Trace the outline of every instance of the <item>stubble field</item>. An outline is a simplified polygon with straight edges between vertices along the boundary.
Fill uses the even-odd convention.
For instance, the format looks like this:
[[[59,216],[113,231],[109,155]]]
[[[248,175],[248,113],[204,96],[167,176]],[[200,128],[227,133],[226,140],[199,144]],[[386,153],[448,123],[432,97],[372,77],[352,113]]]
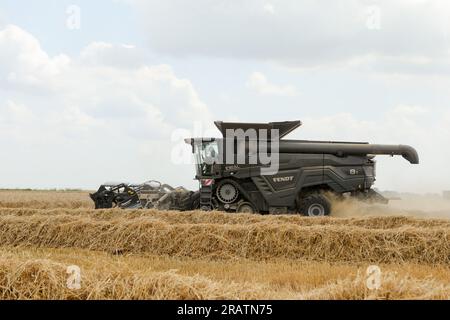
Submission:
[[[309,218],[292,215],[279,215],[269,216],[212,212],[167,212],[151,210],[94,210],[87,192],[67,191],[0,191],[0,299],[450,299],[450,202],[431,196],[409,197],[386,206],[362,204],[350,201],[335,202],[333,217]],[[374,274],[365,274],[370,265],[377,265],[381,271],[379,282],[374,281]],[[80,269],[80,278],[75,279],[71,273],[67,273],[69,265]]]

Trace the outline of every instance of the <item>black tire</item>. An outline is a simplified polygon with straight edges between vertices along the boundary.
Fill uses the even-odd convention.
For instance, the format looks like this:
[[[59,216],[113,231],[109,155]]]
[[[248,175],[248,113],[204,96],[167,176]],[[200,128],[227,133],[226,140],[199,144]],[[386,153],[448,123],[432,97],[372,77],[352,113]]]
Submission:
[[[313,193],[315,194],[310,194],[303,197],[300,197],[299,201],[298,208],[299,213],[305,216],[309,216],[313,217],[316,216],[328,216],[331,211],[331,204],[329,200],[325,196],[321,194]]]
[[[240,204],[237,209],[236,212],[241,213],[247,213],[252,214],[256,212],[256,211],[252,204],[248,202],[244,202]]]

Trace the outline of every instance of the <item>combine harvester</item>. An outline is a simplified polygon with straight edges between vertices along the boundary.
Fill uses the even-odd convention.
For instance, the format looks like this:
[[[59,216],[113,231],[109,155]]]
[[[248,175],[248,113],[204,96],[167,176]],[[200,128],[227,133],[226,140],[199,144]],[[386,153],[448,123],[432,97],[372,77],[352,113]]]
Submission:
[[[200,183],[200,190],[195,192],[182,189],[159,192],[155,199],[146,205],[144,188],[127,185],[121,185],[125,192],[135,197],[134,205],[124,205],[113,199],[118,194],[102,185],[97,193],[90,195],[98,207],[109,207],[117,205],[121,207],[159,207],[158,201],[164,197],[167,209],[189,210],[199,208],[203,210],[218,210],[230,212],[263,213],[281,214],[288,213],[298,213],[309,216],[322,216],[330,214],[331,205],[326,193],[351,196],[364,200],[387,203],[388,200],[372,189],[375,179],[375,155],[400,155],[414,165],[419,163],[418,154],[414,148],[404,145],[380,145],[363,142],[312,141],[306,140],[289,140],[283,138],[300,126],[301,121],[294,121],[263,123],[231,123],[218,121],[214,123],[222,134],[223,138],[190,138],[185,140],[191,147],[196,160],[196,178]],[[269,168],[274,164],[265,162],[267,157],[276,159],[277,169],[271,174]],[[277,144],[277,148],[266,154],[265,160],[261,158],[262,150],[269,150]],[[100,199],[106,199],[107,206],[98,205]],[[230,132],[244,132],[244,137],[240,134],[229,135]],[[113,189],[118,186],[109,186]]]

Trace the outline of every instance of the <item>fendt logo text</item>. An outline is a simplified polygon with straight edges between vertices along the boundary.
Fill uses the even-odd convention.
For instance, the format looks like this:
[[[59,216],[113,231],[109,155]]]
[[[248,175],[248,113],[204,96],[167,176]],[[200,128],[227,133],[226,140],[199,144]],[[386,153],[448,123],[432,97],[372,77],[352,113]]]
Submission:
[[[273,181],[276,182],[289,182],[293,181],[294,176],[289,176],[285,177],[279,177],[273,178]]]

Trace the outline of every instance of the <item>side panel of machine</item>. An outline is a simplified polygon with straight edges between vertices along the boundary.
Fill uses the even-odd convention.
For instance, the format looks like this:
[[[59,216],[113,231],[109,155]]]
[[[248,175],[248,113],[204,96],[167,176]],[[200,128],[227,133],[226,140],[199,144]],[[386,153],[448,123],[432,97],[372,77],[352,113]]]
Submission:
[[[276,175],[252,177],[252,179],[259,190],[270,206],[279,207],[285,207],[294,208],[296,197],[303,189],[318,186],[326,186],[338,193],[342,193],[350,191],[369,189],[375,180],[375,176],[374,161],[365,156],[351,156],[341,157],[325,154],[280,154],[280,170]]]
[[[265,201],[264,205],[259,205],[257,209],[265,211],[269,208],[282,208],[295,209],[297,196],[306,188],[326,186],[338,193],[361,190],[366,190],[370,188],[374,181],[374,163],[369,156],[348,156],[340,157],[333,155],[321,154],[279,153],[279,170],[277,174],[273,175],[260,175],[259,166],[249,166],[244,168],[236,166],[232,176],[237,183],[246,179],[250,178],[253,182]],[[256,203],[261,204],[261,200]]]
[[[266,200],[270,207],[283,207],[294,208],[296,198],[302,188],[310,186],[319,185],[323,183],[323,154],[288,154],[284,153],[279,156],[280,164],[279,172],[275,175],[260,176],[252,177],[253,181]]]
[[[374,181],[374,164],[367,156],[355,156],[339,157],[332,155],[324,155],[324,178],[323,183],[331,187],[335,192],[342,193],[350,191],[362,190],[370,188]]]

